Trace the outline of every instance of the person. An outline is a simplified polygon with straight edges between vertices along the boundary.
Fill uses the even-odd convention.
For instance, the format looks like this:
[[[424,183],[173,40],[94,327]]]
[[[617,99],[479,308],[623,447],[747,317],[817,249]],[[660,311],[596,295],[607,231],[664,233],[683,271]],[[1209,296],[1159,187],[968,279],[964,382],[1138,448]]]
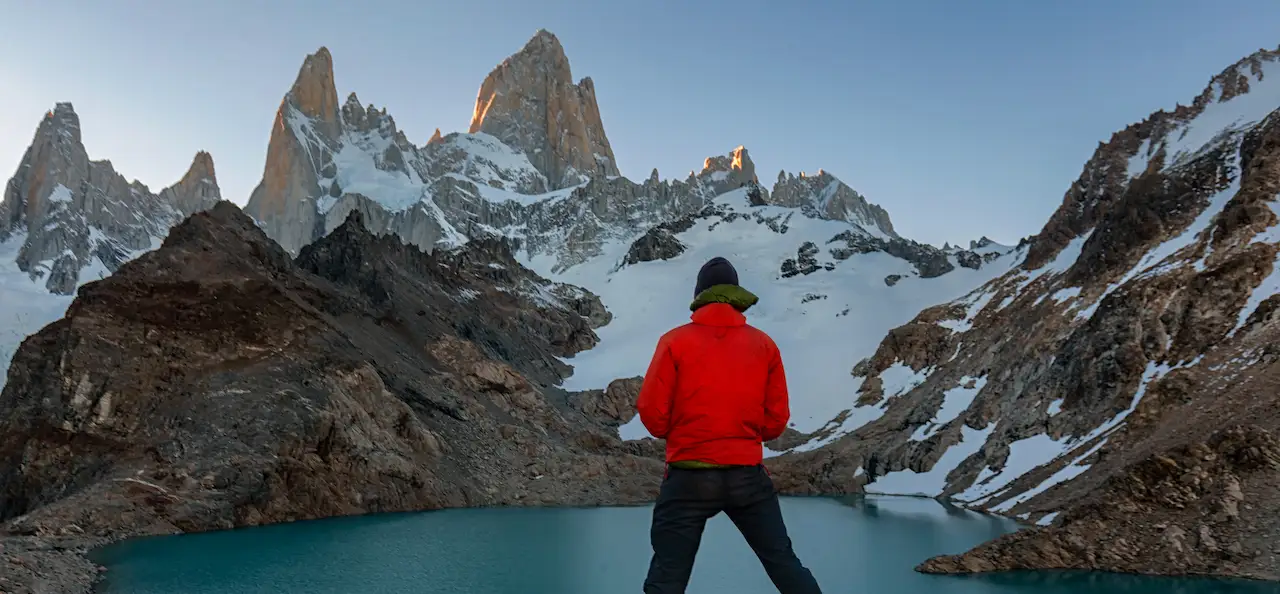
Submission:
[[[697,275],[690,323],[673,329],[661,337],[644,378],[637,404],[639,417],[652,436],[666,440],[667,467],[653,512],[650,534],[653,554],[643,588],[644,594],[677,594],[685,592],[707,520],[723,511],[736,526],[781,594],[821,594],[816,580],[795,554],[781,513],[777,491],[762,462],[763,444],[783,434],[790,416],[785,373],[778,347],[766,333],[747,324],[744,314],[759,298],[739,285],[737,272],[729,261],[718,256],[705,263]]]

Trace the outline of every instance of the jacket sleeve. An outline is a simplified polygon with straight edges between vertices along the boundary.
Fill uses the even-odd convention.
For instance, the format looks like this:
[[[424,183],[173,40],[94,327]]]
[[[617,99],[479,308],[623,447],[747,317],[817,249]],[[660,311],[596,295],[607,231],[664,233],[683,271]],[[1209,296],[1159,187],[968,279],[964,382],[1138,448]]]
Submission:
[[[671,354],[669,337],[665,336],[660,339],[643,381],[637,404],[637,410],[642,422],[651,435],[660,439],[666,439],[670,429],[670,418],[676,378],[675,362]]]
[[[772,354],[766,387],[764,404],[765,420],[762,433],[762,441],[770,441],[779,437],[786,429],[790,414],[789,407],[789,398],[784,367],[780,354],[775,344],[770,344]]]

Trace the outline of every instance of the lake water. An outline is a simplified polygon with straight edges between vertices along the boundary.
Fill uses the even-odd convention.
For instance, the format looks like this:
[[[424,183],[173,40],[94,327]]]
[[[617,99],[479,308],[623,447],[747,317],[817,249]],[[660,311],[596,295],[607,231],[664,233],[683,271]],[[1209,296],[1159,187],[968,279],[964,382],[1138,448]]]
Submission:
[[[343,594],[366,593],[447,594],[604,594],[639,593],[649,558],[648,530],[651,508],[515,508],[471,509],[344,518],[212,533],[149,538],[117,544],[94,553],[95,560],[109,568],[102,592],[141,594]],[[1047,572],[985,576],[936,576],[914,573],[913,566],[933,555],[958,552],[1016,528],[1006,520],[947,507],[928,499],[869,497],[844,499],[784,498],[783,507],[796,549],[828,594],[1079,594],[1247,594],[1279,592],[1280,588],[1267,584],[1142,577],[1108,574]],[[709,522],[687,594],[776,594],[760,564],[723,514]]]

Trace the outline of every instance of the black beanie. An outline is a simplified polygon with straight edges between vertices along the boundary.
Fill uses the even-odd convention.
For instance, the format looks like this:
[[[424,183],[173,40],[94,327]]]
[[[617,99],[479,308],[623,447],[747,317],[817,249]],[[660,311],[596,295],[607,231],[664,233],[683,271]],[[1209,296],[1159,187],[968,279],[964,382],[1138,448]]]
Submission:
[[[717,285],[738,285],[738,275],[732,264],[723,257],[715,257],[704,264],[698,273],[694,296],[697,296],[710,287]]]

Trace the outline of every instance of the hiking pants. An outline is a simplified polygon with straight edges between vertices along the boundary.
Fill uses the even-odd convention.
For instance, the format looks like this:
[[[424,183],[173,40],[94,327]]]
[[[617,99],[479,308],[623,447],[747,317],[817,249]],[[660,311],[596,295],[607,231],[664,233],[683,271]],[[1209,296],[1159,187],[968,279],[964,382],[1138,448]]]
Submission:
[[[820,594],[821,590],[811,573],[794,553],[783,519],[774,485],[762,465],[724,469],[693,470],[669,468],[654,509],[651,533],[653,555],[643,589],[644,594],[683,594],[688,584],[706,521],[723,511],[736,526],[760,560],[770,579],[781,594]]]

